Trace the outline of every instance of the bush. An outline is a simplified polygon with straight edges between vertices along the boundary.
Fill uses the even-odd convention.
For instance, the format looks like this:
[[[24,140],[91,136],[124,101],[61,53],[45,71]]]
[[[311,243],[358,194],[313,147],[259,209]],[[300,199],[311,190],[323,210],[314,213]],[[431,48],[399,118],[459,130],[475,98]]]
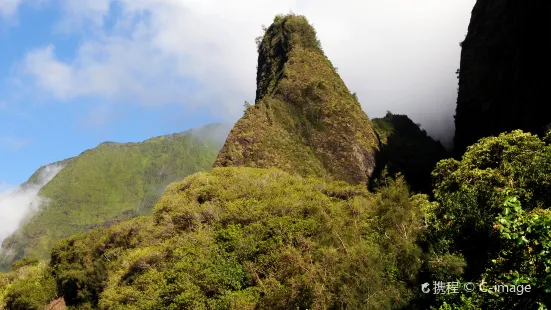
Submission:
[[[44,261],[36,265],[20,267],[9,276],[3,280],[4,284],[0,284],[0,293],[4,287],[3,297],[0,297],[0,302],[3,302],[6,309],[17,310],[43,310],[45,306],[56,297],[56,285],[49,268]]]
[[[151,216],[63,241],[54,250],[51,262],[61,295],[65,295],[68,306],[81,307],[86,304],[103,309],[114,308],[169,309],[192,308],[244,309],[331,308],[364,308],[367,299],[369,307],[388,309],[406,305],[412,294],[408,288],[413,282],[418,269],[421,253],[415,242],[424,217],[422,210],[428,202],[423,196],[410,197],[404,180],[389,181],[389,186],[374,194],[367,192],[365,186],[351,186],[344,182],[328,183],[324,180],[293,176],[276,169],[230,168],[216,168],[212,172],[196,174],[170,186]],[[101,268],[105,268],[105,276],[98,287],[91,274],[102,274]],[[182,218],[193,219],[191,224],[181,228]]]

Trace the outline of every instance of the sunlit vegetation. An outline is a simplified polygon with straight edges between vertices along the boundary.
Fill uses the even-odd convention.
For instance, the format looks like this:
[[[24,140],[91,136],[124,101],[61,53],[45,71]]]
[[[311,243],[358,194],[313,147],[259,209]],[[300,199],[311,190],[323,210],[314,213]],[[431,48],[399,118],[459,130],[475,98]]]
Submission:
[[[107,226],[142,215],[150,214],[153,207],[169,183],[179,180],[190,174],[211,168],[220,147],[218,142],[187,133],[155,138],[141,143],[104,143],[66,162],[66,167],[50,182],[41,189],[39,195],[45,198],[41,211],[36,214],[3,244],[9,254],[0,261],[0,267],[7,269],[12,262],[25,256],[33,258],[46,259],[49,255],[49,251],[57,240],[87,231],[99,226]],[[28,181],[32,183],[38,176],[38,172]],[[210,130],[215,131],[218,126],[210,126]]]
[[[264,308],[269,309],[350,307],[356,308],[368,305],[380,309],[406,304],[412,296],[410,286],[420,265],[421,249],[414,244],[423,222],[423,208],[429,203],[424,196],[411,197],[403,180],[390,181],[389,186],[376,193],[368,193],[363,186],[352,186],[342,182],[327,183],[323,180],[293,176],[276,169],[218,168],[209,173],[196,174],[170,186],[150,217],[143,217],[106,229],[100,229],[62,241],[53,249],[51,264],[58,286],[58,294],[64,296],[68,305],[82,307],[86,305],[103,309],[168,309],[247,309]]]
[[[0,309],[27,310],[43,310],[45,306],[56,297],[57,290],[55,281],[51,273],[50,267],[45,262],[41,262],[29,260],[24,260],[13,266],[11,272],[7,273],[0,273]]]

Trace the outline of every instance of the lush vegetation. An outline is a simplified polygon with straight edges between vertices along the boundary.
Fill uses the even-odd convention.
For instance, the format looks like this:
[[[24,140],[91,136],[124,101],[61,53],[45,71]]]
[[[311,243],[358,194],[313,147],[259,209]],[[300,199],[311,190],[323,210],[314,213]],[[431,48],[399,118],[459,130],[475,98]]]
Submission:
[[[280,170],[237,167],[215,169],[210,172],[198,173],[170,185],[150,216],[143,216],[107,228],[103,227],[61,241],[53,248],[49,267],[26,259],[13,265],[13,272],[2,278],[1,293],[3,305],[35,305],[63,296],[69,308],[82,309],[441,309],[545,309],[551,305],[551,212],[545,207],[549,204],[551,180],[551,132],[546,142],[531,134],[516,131],[497,137],[486,138],[469,148],[462,160],[447,159],[438,163],[433,173],[435,180],[434,202],[430,202],[427,195],[411,195],[403,177],[383,179],[377,191],[369,192],[364,184],[357,185],[289,174]],[[531,285],[530,290],[521,293],[479,292],[468,293],[460,289],[457,294],[423,294],[419,284],[432,281],[485,283],[489,289],[496,285],[513,286],[520,292],[520,286]],[[18,273],[23,267],[33,272]]]
[[[277,167],[285,171],[330,179],[341,180],[356,184],[367,181],[375,166],[374,156],[379,144],[372,125],[356,98],[348,89],[322,50],[314,29],[304,17],[291,14],[286,16],[278,16],[267,30],[263,38],[258,41],[258,62],[256,103],[248,107],[243,117],[237,123],[228,138],[216,162],[217,166]]]
[[[81,308],[96,307],[103,309],[276,309],[369,308],[388,309],[401,305],[405,306],[413,295],[410,287],[419,267],[421,249],[414,243],[424,221],[423,210],[429,204],[425,196],[410,196],[403,180],[392,181],[377,193],[368,193],[364,185],[352,186],[342,182],[328,183],[319,179],[294,176],[276,169],[232,168],[216,168],[210,173],[196,174],[170,186],[150,217],[143,217],[108,228],[103,228],[62,241],[53,249],[51,263],[60,295],[65,297],[67,305]]]
[[[301,15],[278,16],[258,42],[259,56],[257,102],[234,127],[214,166],[225,166],[191,175],[171,185],[149,213],[160,192],[156,184],[164,184],[203,167],[211,156],[209,145],[185,138],[181,145],[173,142],[183,136],[164,137],[133,145],[106,144],[69,161],[61,173],[41,191],[56,203],[38,216],[17,235],[45,245],[45,238],[29,239],[32,235],[61,238],[44,218],[49,209],[53,219],[65,218],[59,231],[66,235],[93,230],[58,241],[51,251],[49,264],[28,258],[14,263],[10,272],[0,276],[0,309],[40,309],[55,299],[63,299],[69,309],[513,309],[549,309],[551,301],[551,131],[542,138],[519,130],[481,139],[469,147],[460,159],[443,159],[447,153],[406,116],[390,114],[371,123],[323,53],[313,29]],[[442,281],[441,291],[422,292],[421,283],[433,284]],[[462,284],[475,282],[475,292],[466,292]],[[127,209],[133,219],[116,224]],[[373,173],[376,187],[365,184]],[[99,193],[92,203],[87,192]],[[486,291],[478,291],[479,283],[486,283]],[[432,191],[431,195],[411,193],[417,191]],[[448,283],[455,283],[457,289],[451,292]],[[93,209],[94,216],[83,215]]]
[[[426,253],[425,280],[486,282],[490,285],[531,285],[531,291],[522,295],[475,293],[470,296],[440,296],[437,300],[446,302],[445,308],[454,305],[460,308],[472,307],[486,309],[536,309],[540,306],[551,306],[551,297],[550,213],[548,207],[551,201],[551,131],[543,142],[537,136],[517,130],[507,134],[482,139],[467,150],[461,161],[450,159],[441,161],[434,170],[436,206],[432,215],[432,223],[420,241]]]
[[[50,267],[44,262],[33,261],[29,260],[23,260],[18,265],[14,265],[11,272],[7,273],[0,273],[0,309],[27,310],[43,310],[46,305],[57,296],[56,283],[51,273]]]
[[[39,195],[46,198],[47,204],[12,236],[4,241],[3,247],[6,251],[1,266],[4,270],[14,261],[24,256],[43,259],[49,257],[49,250],[57,240],[101,226],[106,226],[141,215],[149,214],[168,184],[198,171],[209,169],[214,161],[220,146],[219,142],[202,133],[201,129],[197,129],[193,133],[189,132],[151,139],[141,143],[105,143],[63,163],[67,166],[51,181],[40,190]],[[223,126],[209,126],[206,130],[214,132]],[[27,183],[37,182],[39,170]]]

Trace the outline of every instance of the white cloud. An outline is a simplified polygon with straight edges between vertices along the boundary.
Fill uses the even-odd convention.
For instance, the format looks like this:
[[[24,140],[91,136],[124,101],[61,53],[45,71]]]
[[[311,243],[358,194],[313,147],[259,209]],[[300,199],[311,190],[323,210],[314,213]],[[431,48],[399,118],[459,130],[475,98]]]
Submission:
[[[40,189],[58,174],[62,170],[63,166],[57,165],[49,165],[43,169],[36,184],[32,184],[25,186],[20,186],[13,188],[6,188],[6,183],[0,184],[0,245],[3,240],[15,232],[21,223],[35,212],[46,200],[38,195]]]
[[[16,12],[22,0],[1,0],[0,3],[0,17],[7,18],[13,16]]]
[[[100,26],[106,14],[108,14],[111,0],[60,0],[61,3],[65,11],[65,18],[60,25],[60,28],[66,31],[77,28],[82,27],[83,23],[90,22]]]
[[[296,1],[260,1],[238,0],[233,1],[191,0],[128,0],[74,1],[66,0],[61,2],[68,15],[61,25],[73,25],[69,29],[85,25],[92,30],[87,32],[74,58],[70,62],[57,59],[54,46],[47,46],[29,53],[24,62],[25,71],[34,78],[41,87],[60,99],[70,99],[83,96],[130,101],[149,105],[175,103],[204,108],[219,116],[234,120],[242,114],[242,101],[254,99],[257,59],[254,38],[261,34],[260,24],[270,25],[275,14],[293,12],[306,15],[316,28],[324,49],[352,91],[357,92],[364,108],[370,116],[382,116],[386,110],[407,114],[433,132],[453,124],[457,83],[455,72],[459,65],[460,50],[459,44],[464,38],[475,0],[430,0],[408,1],[403,0],[331,1],[300,0]],[[115,8],[118,13],[114,19]]]
[[[53,92],[54,95],[61,98],[66,98],[72,90],[71,86],[73,74],[73,70],[70,66],[55,59],[53,45],[50,45],[45,48],[33,51],[27,54],[25,61],[25,72],[36,76],[40,85],[45,88]]]

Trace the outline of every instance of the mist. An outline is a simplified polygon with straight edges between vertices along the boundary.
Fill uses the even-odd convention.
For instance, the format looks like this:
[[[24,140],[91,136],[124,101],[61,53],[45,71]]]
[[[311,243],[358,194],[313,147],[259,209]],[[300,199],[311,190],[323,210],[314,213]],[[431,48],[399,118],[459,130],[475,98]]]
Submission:
[[[58,100],[75,100],[86,97],[156,107],[166,104],[179,104],[211,115],[218,120],[232,123],[242,116],[243,101],[254,102],[257,58],[255,38],[263,34],[261,25],[270,26],[276,14],[292,12],[305,15],[315,28],[325,52],[351,91],[356,93],[363,108],[370,118],[384,117],[387,110],[395,114],[406,114],[432,136],[448,145],[453,135],[458,82],[456,72],[459,67],[461,49],[459,45],[465,38],[475,0],[430,0],[408,1],[401,0],[331,1],[300,0],[260,1],[237,0],[233,1],[105,0],[102,7],[71,4],[63,21],[94,28],[80,39],[82,43],[71,53],[74,57],[61,57],[55,45],[38,46],[26,54],[23,61],[21,77],[33,87],[32,94],[44,92]],[[108,23],[95,17],[112,15],[115,20]],[[121,32],[111,24],[129,26]],[[133,23],[146,15],[148,21]],[[64,1],[63,6],[73,2]]]
[[[200,140],[205,140],[210,141],[216,144],[220,148],[222,148],[225,142],[228,135],[232,129],[233,125],[226,123],[218,123],[214,124],[210,124],[205,126],[191,129],[185,132]]]
[[[52,164],[45,167],[39,172],[38,179],[32,183],[27,183],[16,187],[3,190],[0,194],[0,243],[14,233],[24,221],[32,216],[42,206],[47,203],[47,199],[38,195],[40,189],[54,178],[65,166],[57,164]]]

